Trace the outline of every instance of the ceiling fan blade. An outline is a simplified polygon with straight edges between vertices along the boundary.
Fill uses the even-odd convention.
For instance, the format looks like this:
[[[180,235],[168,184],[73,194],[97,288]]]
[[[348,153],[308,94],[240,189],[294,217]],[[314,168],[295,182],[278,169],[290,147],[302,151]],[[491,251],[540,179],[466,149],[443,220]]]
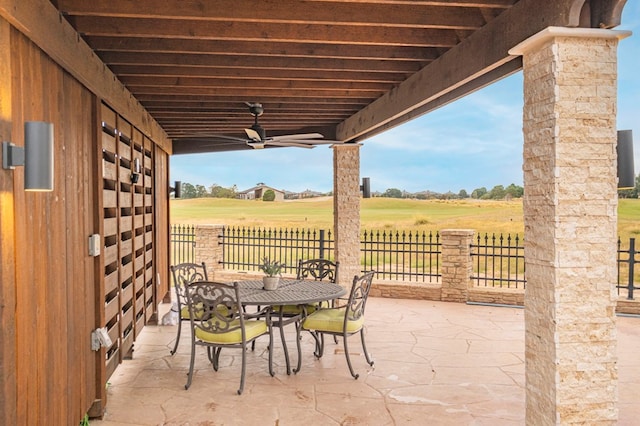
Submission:
[[[294,139],[296,140],[281,141],[277,141],[275,142],[290,143],[296,143],[314,145],[323,145],[340,144],[344,144],[348,142],[346,142],[331,140],[312,140]],[[270,140],[268,141],[264,141],[267,143],[271,142]]]
[[[298,141],[265,141],[264,145],[276,146],[287,147],[297,147],[311,149],[316,147],[312,144],[298,143]]]
[[[263,149],[266,143],[259,141],[248,140],[247,142],[246,140],[246,144],[254,149]]]
[[[259,133],[253,129],[245,128],[245,132],[247,135],[247,137],[253,141],[260,141],[262,140]]]
[[[269,140],[278,141],[292,140],[305,139],[323,139],[324,137],[322,134],[318,133],[310,133],[306,134],[297,134],[277,136],[270,137]]]
[[[242,138],[238,137],[219,134],[195,134],[191,136],[175,138],[176,139],[180,139],[187,140],[185,139],[194,140],[227,140],[241,142],[246,142],[246,138]]]

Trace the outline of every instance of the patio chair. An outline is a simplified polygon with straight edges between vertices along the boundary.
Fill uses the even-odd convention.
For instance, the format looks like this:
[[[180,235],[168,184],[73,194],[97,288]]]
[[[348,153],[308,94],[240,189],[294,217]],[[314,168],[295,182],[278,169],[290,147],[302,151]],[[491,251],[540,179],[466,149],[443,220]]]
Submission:
[[[348,347],[348,337],[356,333],[360,333],[362,346],[367,363],[372,366],[374,363],[367,351],[364,336],[364,316],[366,303],[375,271],[370,271],[359,277],[355,275],[347,304],[339,307],[323,308],[317,310],[305,318],[302,324],[302,329],[309,331],[315,339],[316,347],[315,356],[321,359],[324,349],[324,334],[343,337],[345,355],[351,375],[356,379],[360,376],[354,372],[351,362]]]
[[[214,370],[218,372],[220,355],[222,348],[239,348],[242,352],[241,375],[240,386],[236,393],[242,394],[245,381],[247,345],[263,335],[269,335],[269,374],[273,377],[272,358],[272,330],[269,306],[253,314],[246,313],[242,306],[239,290],[238,283],[231,285],[207,281],[198,281],[187,285],[186,292],[191,328],[191,355],[188,379],[184,389],[189,389],[193,376],[196,346],[203,346],[207,348],[207,354]]]
[[[279,328],[281,339],[285,353],[287,374],[291,373],[288,352],[284,332],[284,326],[294,323],[296,328],[298,362],[294,372],[299,372],[301,365],[300,326],[300,321],[308,314],[313,312],[321,306],[320,302],[302,307],[298,305],[290,305],[274,306],[274,320],[273,325]],[[324,259],[317,259],[303,260],[298,260],[296,279],[301,280],[325,281],[335,283],[338,277],[339,262],[334,262]],[[324,302],[328,308],[329,302]]]
[[[176,340],[173,348],[170,353],[174,355],[177,350],[180,338],[182,325],[183,321],[189,322],[189,314],[186,297],[185,288],[187,284],[196,281],[208,281],[205,263],[200,264],[192,263],[183,263],[170,266],[172,274],[176,297],[178,317],[177,327],[178,325]]]

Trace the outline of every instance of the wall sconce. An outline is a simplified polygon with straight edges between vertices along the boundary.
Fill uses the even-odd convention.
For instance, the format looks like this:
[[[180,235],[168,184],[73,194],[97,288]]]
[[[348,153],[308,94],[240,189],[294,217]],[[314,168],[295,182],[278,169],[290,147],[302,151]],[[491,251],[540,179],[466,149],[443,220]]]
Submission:
[[[362,190],[363,198],[371,198],[370,185],[370,178],[368,177],[363,177],[362,180],[362,184],[360,187],[361,192]]]
[[[14,169],[18,166],[24,166],[24,187],[25,191],[52,191],[54,180],[54,148],[53,125],[52,123],[34,121],[24,123],[24,148],[17,146],[10,142],[2,141],[2,164],[4,169]]]
[[[135,158],[133,162],[132,172],[131,177],[131,181],[133,184],[137,184],[139,180],[139,178],[141,171],[141,167],[139,158]]]
[[[617,165],[618,189],[633,189],[635,185],[634,163],[632,130],[621,130],[617,132],[617,144],[616,148],[617,152]]]
[[[174,198],[181,198],[181,181],[175,181],[174,186],[175,187],[169,187],[169,193],[173,192],[174,194]]]

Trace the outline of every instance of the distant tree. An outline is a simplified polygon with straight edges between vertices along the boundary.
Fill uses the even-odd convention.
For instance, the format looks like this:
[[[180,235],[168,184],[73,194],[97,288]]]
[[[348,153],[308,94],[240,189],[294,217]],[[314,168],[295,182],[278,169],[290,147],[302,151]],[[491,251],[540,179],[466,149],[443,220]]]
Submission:
[[[466,190],[465,189],[461,189],[458,194],[458,198],[463,199],[469,198],[469,196]]]
[[[486,193],[487,195],[487,190],[485,187],[481,187],[481,188],[474,189],[472,192],[471,197],[475,199],[481,199]]]
[[[218,185],[213,184],[210,188],[210,193],[212,197],[217,198],[229,198],[234,199],[237,195],[235,184],[232,188],[224,188]]]
[[[388,188],[382,195],[382,197],[393,198],[403,198],[403,191],[399,189],[395,188]]]
[[[275,199],[275,193],[273,190],[269,189],[265,191],[262,198],[263,201],[274,201]]]
[[[192,184],[188,183],[182,183],[181,190],[181,198],[189,199],[192,198],[196,198],[197,196],[196,190],[194,186]]]
[[[419,192],[415,194],[416,199],[421,200],[426,200],[427,198],[427,194],[424,192]]]
[[[520,198],[522,197],[524,192],[524,188],[520,186],[518,186],[512,183],[505,190],[506,194],[512,197],[513,198]]]
[[[440,199],[447,200],[457,199],[458,198],[457,195],[450,191],[447,192],[443,194],[441,194]]]
[[[487,193],[489,199],[497,200],[501,200],[505,198],[506,192],[503,185],[496,185],[495,187],[490,190],[488,194]]]
[[[196,197],[199,198],[208,197],[210,193],[207,190],[205,186],[201,185],[196,185],[195,188],[196,193]]]

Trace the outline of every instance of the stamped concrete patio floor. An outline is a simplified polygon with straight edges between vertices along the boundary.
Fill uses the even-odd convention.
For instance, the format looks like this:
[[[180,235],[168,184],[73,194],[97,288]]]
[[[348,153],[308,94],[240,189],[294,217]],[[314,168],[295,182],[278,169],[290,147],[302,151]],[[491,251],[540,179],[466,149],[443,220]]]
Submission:
[[[247,354],[247,374],[244,393],[237,396],[240,374],[240,349],[222,350],[220,371],[213,371],[202,348],[196,354],[196,371],[190,390],[184,390],[189,363],[190,339],[188,328],[184,326],[178,353],[170,356],[176,332],[176,326],[147,326],[136,341],[133,359],[122,362],[110,379],[106,412],[102,421],[92,420],[91,425],[347,425],[524,425],[525,399],[524,378],[524,311],[519,308],[493,307],[429,301],[370,298],[367,307],[367,344],[375,362],[373,367],[366,365],[358,336],[349,339],[353,365],[361,377],[356,381],[349,375],[341,340],[337,345],[329,338],[326,343],[325,355],[318,361],[313,355],[313,340],[308,333],[303,333],[302,369],[298,374],[286,375],[280,337],[274,336],[275,378],[269,375],[267,369],[267,338],[258,339],[255,351]],[[640,318],[618,317],[618,330],[620,425],[639,424],[640,406],[635,399],[640,393]],[[287,341],[295,364],[295,339],[293,328],[289,327]],[[161,305],[161,314],[169,309],[169,305]]]

